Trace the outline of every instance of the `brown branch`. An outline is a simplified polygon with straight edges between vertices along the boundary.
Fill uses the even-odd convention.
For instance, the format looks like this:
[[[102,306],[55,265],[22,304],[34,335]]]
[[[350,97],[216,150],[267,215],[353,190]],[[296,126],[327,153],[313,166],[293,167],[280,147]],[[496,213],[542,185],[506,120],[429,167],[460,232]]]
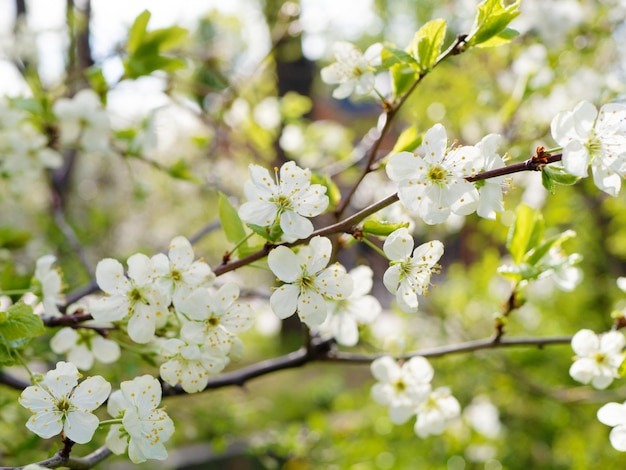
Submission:
[[[64,455],[65,448],[60,450],[52,457],[35,463],[38,465],[47,468],[56,468],[61,467],[68,468],[72,470],[86,470],[94,467],[108,457],[113,454],[107,447],[103,446],[83,457],[71,457],[68,455]],[[16,470],[24,467],[0,467],[0,470]]]
[[[232,372],[223,374],[210,380],[204,390],[210,390],[230,386],[242,386],[252,379],[279,371],[300,367],[312,362],[327,362],[360,364],[369,363],[385,354],[366,355],[343,352],[334,350],[332,340],[312,342],[309,346],[279,357],[256,363]],[[432,358],[455,354],[472,352],[480,350],[516,347],[535,347],[542,348],[549,345],[566,344],[571,343],[571,336],[560,336],[561,337],[525,338],[499,338],[493,337],[445,346],[418,350],[402,355],[398,359],[406,359],[417,356]],[[168,396],[186,394],[180,386],[172,387],[164,383],[163,395]]]
[[[456,37],[455,41],[451,44],[449,48],[440,55],[429,71],[421,72],[407,91],[394,105],[385,102],[383,105],[385,109],[383,126],[377,139],[373,144],[369,151],[368,159],[364,168],[356,181],[349,190],[342,200],[335,213],[338,218],[345,211],[358,187],[361,183],[367,174],[373,170],[381,144],[391,127],[391,123],[401,108],[424,78],[437,66],[446,59],[451,56],[460,54],[465,50],[465,46],[467,35],[463,34]]]

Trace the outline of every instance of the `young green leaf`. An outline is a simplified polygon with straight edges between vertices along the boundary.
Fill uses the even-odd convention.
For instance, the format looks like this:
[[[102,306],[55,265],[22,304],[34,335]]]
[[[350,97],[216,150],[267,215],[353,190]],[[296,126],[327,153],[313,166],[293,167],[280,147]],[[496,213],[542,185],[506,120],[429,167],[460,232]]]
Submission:
[[[364,234],[369,234],[377,236],[385,237],[389,235],[396,230],[402,228],[406,228],[410,225],[406,222],[402,223],[394,223],[386,221],[371,220],[367,220],[363,225],[362,229]]]
[[[551,194],[555,194],[556,188],[555,182],[553,177],[551,173],[546,171],[547,167],[545,167],[544,170],[541,175],[542,180],[542,184],[546,190],[548,190]]]
[[[16,349],[22,347],[28,343],[31,339],[44,333],[45,329],[40,316],[35,314],[31,306],[21,302],[18,302],[7,309],[6,316],[0,326],[0,343],[9,349]]]
[[[513,258],[514,264],[520,264],[524,259],[526,253],[540,244],[543,235],[544,223],[540,212],[526,205],[522,204],[517,208],[516,219],[509,232],[507,243],[507,247]]]
[[[243,224],[238,215],[237,211],[224,194],[220,192],[219,194],[218,207],[220,221],[226,237],[230,243],[237,244],[246,237],[246,232]]]
[[[472,30],[468,35],[467,42],[467,46],[475,46],[486,43],[491,39],[498,36],[500,37],[500,43],[504,43],[507,36],[511,37],[513,30],[505,32],[510,22],[520,14],[519,8],[521,0],[518,0],[514,3],[508,6],[503,5],[503,0],[484,0],[478,7],[478,12]],[[494,43],[490,45],[498,45]]]
[[[427,73],[436,62],[440,54],[446,31],[446,21],[442,19],[434,19],[425,24],[418,30],[409,46],[409,52],[416,60],[418,64],[420,72]]]
[[[415,60],[408,52],[390,45],[384,45],[384,46],[381,52],[381,57],[382,67],[389,70],[392,66],[400,64],[405,65],[409,65],[413,66],[417,64]]]
[[[410,88],[414,82],[418,79],[419,75],[414,69],[403,64],[394,65],[390,70],[392,79],[392,84],[394,97],[398,98],[405,94]]]
[[[398,153],[404,151],[414,151],[421,143],[423,136],[419,132],[417,126],[413,125],[402,132],[399,136],[393,148],[391,153]]]

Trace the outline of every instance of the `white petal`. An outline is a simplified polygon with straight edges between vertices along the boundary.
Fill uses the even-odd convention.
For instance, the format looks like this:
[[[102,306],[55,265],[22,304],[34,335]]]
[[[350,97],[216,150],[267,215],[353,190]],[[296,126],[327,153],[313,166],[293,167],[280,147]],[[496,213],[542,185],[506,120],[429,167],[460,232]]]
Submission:
[[[412,253],[414,246],[414,241],[408,229],[406,228],[401,228],[391,233],[384,242],[383,249],[384,252],[391,261],[406,260]]]
[[[150,258],[143,254],[138,253],[129,257],[127,261],[129,278],[131,278],[137,285],[142,286],[146,284],[150,281],[151,267]]]
[[[96,280],[101,290],[108,293],[115,293],[127,290],[127,281],[124,275],[124,269],[121,263],[115,259],[107,258],[102,260],[97,264],[96,271]]]
[[[393,294],[397,292],[402,272],[401,271],[401,266],[398,264],[391,266],[385,271],[383,278],[383,282],[388,291]]]
[[[590,329],[582,329],[573,336],[571,343],[571,347],[578,356],[585,357],[595,354],[599,350],[600,342],[598,335]]]
[[[293,211],[284,211],[280,217],[280,226],[286,238],[286,240],[293,241],[306,238],[311,235],[314,230],[313,224],[306,218]]]
[[[425,153],[425,160],[431,164],[440,161],[445,154],[447,146],[447,135],[444,126],[440,124],[436,124],[425,133],[422,143]]]
[[[193,249],[190,242],[184,236],[177,236],[170,242],[168,256],[172,263],[178,268],[190,266],[192,263],[195,257]]]
[[[396,381],[400,378],[400,367],[394,359],[390,356],[385,356],[378,358],[371,363],[370,369],[373,376],[379,381],[392,383]]]
[[[270,268],[277,277],[284,282],[294,282],[302,274],[298,257],[288,248],[284,246],[278,246],[269,253],[267,261]]]
[[[277,215],[277,208],[276,203],[259,200],[252,200],[244,203],[239,209],[238,214],[241,219],[245,222],[261,226],[267,226],[271,225],[275,222]]]
[[[598,410],[597,415],[598,420],[602,423],[606,425],[611,426],[626,425],[626,405],[612,402],[603,406]]]
[[[286,284],[277,288],[272,294],[270,298],[270,304],[273,311],[279,318],[284,319],[294,314],[298,305],[298,299],[300,292],[298,287],[290,284]]]
[[[622,452],[626,452],[626,426],[620,425],[611,430],[609,437],[612,446],[617,450]]]
[[[388,176],[393,182],[399,182],[415,178],[419,180],[423,172],[419,168],[427,165],[421,157],[413,153],[405,151],[392,155],[389,160],[385,168]]]
[[[89,442],[92,438],[99,424],[98,418],[92,413],[77,410],[67,414],[65,423],[64,424],[64,433],[69,439],[79,444],[83,444]]]
[[[308,246],[311,254],[306,258],[306,269],[309,274],[317,273],[324,269],[329,263],[332,253],[332,243],[328,238],[317,236],[311,239]]]
[[[578,141],[573,141],[564,146],[562,161],[565,170],[572,175],[582,177],[586,177],[588,174],[588,167],[590,159],[588,150]]]
[[[351,277],[346,272],[344,267],[337,263],[323,270],[317,277],[315,283],[319,288],[321,294],[328,298],[337,300],[346,299],[351,295],[353,287],[353,282]]]
[[[309,327],[317,327],[325,321],[327,316],[327,310],[326,303],[323,296],[319,293],[307,290],[298,297],[298,314],[301,320]]]
[[[58,331],[50,341],[50,346],[53,352],[58,354],[62,354],[74,347],[78,339],[78,334],[75,329],[67,327]]]

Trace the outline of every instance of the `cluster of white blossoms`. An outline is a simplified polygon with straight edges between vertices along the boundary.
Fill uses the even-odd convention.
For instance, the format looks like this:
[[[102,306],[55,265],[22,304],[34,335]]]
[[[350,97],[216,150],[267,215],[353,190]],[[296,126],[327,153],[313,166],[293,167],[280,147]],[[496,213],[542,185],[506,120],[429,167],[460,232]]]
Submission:
[[[4,100],[0,99],[0,178],[7,180],[9,188],[16,191],[24,191],[24,181],[32,180],[45,169],[52,169],[59,168],[63,161],[61,154],[50,148],[48,139],[41,130],[36,127],[29,119],[28,114],[24,111],[13,108]]]
[[[189,393],[202,391],[210,377],[219,374],[230,361],[239,359],[243,347],[236,335],[252,326],[254,317],[250,306],[239,302],[239,287],[231,282],[219,288],[212,286],[216,276],[204,260],[195,260],[193,248],[186,238],[180,236],[173,239],[170,245],[168,255],[158,254],[151,258],[142,254],[131,255],[128,260],[128,278],[124,274],[124,267],[115,259],[105,259],[99,262],[96,269],[96,280],[106,295],[90,303],[90,312],[97,322],[120,322],[125,325],[130,338],[139,344],[155,343],[158,347],[162,361],[160,372],[164,381],[173,386],[179,385]],[[178,337],[156,337],[155,332],[169,324],[179,325]]]
[[[357,344],[359,336],[359,325],[371,324],[382,313],[382,308],[377,298],[369,294],[373,285],[373,272],[371,268],[361,264],[347,273],[352,279],[353,288],[351,294],[346,298],[335,300],[327,300],[328,316],[326,320],[318,329],[323,336],[328,336],[334,338],[338,344],[345,346],[353,346]]]
[[[110,124],[108,115],[96,93],[90,89],[82,89],[72,98],[62,98],[56,101],[53,106],[53,111],[58,119],[60,131],[60,141],[63,146],[77,147],[89,153],[107,153],[109,149]]]
[[[615,196],[619,193],[621,186],[621,180],[626,174],[626,106],[616,103],[608,103],[601,107],[599,112],[590,102],[582,101],[571,111],[565,111],[556,115],[551,123],[551,132],[554,139],[563,149],[562,154],[563,166],[568,173],[580,177],[587,177],[589,165],[592,171],[594,182],[598,188],[610,195]]]
[[[386,166],[387,175],[396,184],[400,201],[408,211],[415,213],[427,224],[437,224],[445,222],[451,214],[463,216],[468,215],[478,210],[482,217],[495,218],[495,211],[502,211],[503,183],[504,179],[500,177],[490,181],[469,182],[466,178],[476,175],[481,170],[490,170],[504,166],[503,159],[495,151],[501,137],[494,134],[487,136],[476,146],[460,146],[449,148],[446,130],[441,124],[436,124],[425,133],[419,153],[400,152],[391,156]]]
[[[430,282],[431,274],[437,271],[438,262],[443,254],[444,247],[440,241],[436,240],[425,243],[414,249],[414,241],[408,229],[400,228],[390,234],[384,243],[383,250],[390,261],[390,266],[384,274],[383,279],[384,285],[391,293],[395,294],[398,305],[404,312],[415,313],[418,308],[418,295],[426,295]]]
[[[364,95],[373,91],[375,82],[375,67],[381,64],[381,57],[382,45],[377,43],[369,47],[364,53],[357,47],[353,44],[348,42],[336,42],[333,47],[334,56],[337,61],[321,70],[321,78],[325,83],[333,85],[338,84],[339,86],[332,93],[333,97],[337,99],[343,99],[348,97],[353,93]]]
[[[326,187],[319,184],[311,184],[311,171],[297,166],[295,162],[291,161],[282,165],[275,182],[268,170],[260,166],[252,164],[249,166],[250,180],[245,183],[244,192],[248,200],[239,209],[239,216],[244,222],[270,228],[278,225],[282,231],[282,240],[291,242],[308,237],[313,231],[313,224],[306,218],[316,216],[322,213],[327,209],[329,201],[326,191]]]
[[[416,434],[423,438],[429,435],[437,435],[443,432],[448,422],[460,416],[460,404],[447,388],[441,387],[433,390],[431,384],[435,372],[425,357],[413,357],[400,364],[390,356],[384,356],[372,362],[371,367],[372,374],[379,381],[371,388],[371,393],[374,400],[381,405],[388,406],[390,419],[396,424],[402,424],[406,422],[413,416],[418,416],[414,428]]]
[[[36,289],[40,298],[44,314],[51,317],[57,317],[61,315],[58,307],[65,304],[65,300],[62,291],[63,286],[61,274],[58,268],[53,266],[57,259],[52,255],[46,255],[36,260],[36,268],[34,276],[38,289]]]

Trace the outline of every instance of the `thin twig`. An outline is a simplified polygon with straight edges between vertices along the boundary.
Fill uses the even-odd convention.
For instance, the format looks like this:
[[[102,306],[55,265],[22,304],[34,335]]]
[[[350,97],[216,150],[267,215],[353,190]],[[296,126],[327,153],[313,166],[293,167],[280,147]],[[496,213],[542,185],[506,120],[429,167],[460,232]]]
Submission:
[[[230,386],[243,386],[247,382],[252,379],[282,370],[300,367],[312,362],[327,362],[360,364],[369,363],[385,354],[366,355],[350,353],[332,350],[333,341],[311,342],[308,348],[304,347],[288,354],[254,364],[229,373],[223,374],[210,380],[204,390],[215,389]],[[515,347],[535,347],[542,348],[549,345],[566,344],[571,343],[571,336],[557,336],[559,337],[517,338],[499,338],[493,337],[450,345],[413,351],[399,356],[398,359],[406,359],[417,356],[432,358],[481,350]],[[181,388],[164,385],[163,396],[186,394]]]

